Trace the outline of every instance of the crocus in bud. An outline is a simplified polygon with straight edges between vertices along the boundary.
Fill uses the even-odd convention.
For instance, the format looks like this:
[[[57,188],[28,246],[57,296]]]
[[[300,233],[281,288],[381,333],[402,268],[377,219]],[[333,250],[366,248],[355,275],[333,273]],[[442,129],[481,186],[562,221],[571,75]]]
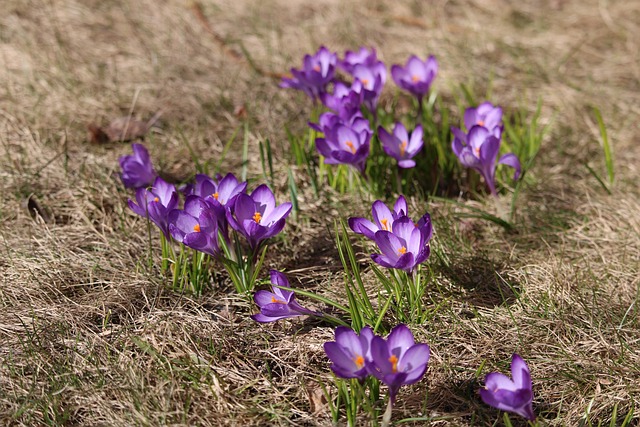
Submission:
[[[326,92],[328,84],[332,82],[334,77],[337,58],[336,54],[329,51],[326,47],[322,46],[314,55],[305,55],[303,63],[303,68],[299,70],[292,68],[291,70],[292,78],[283,78],[280,87],[297,89],[303,91],[315,101],[322,94]]]
[[[438,64],[434,56],[430,56],[425,62],[415,56],[411,56],[404,67],[397,65],[392,65],[391,70],[392,78],[398,86],[414,95],[420,101],[429,92],[432,82],[436,76],[438,69]]]
[[[263,184],[258,187],[249,195],[242,193],[238,194],[235,201],[233,209],[226,211],[227,219],[231,227],[246,237],[253,251],[258,248],[261,242],[278,234],[284,227],[286,218],[290,212],[293,205],[289,202],[276,206],[275,196],[268,186]]]
[[[485,386],[479,391],[482,399],[485,403],[495,408],[505,411],[515,413],[531,421],[535,421],[536,416],[534,412],[532,403],[533,399],[532,384],[529,368],[526,363],[519,355],[514,353],[512,357],[511,368],[512,380],[502,373],[494,372],[488,374],[485,379]]]
[[[521,171],[520,163],[516,155],[512,153],[505,154],[496,162],[500,147],[500,140],[495,136],[485,127],[476,125],[471,128],[468,134],[464,134],[460,129],[452,128],[454,139],[452,143],[452,148],[454,152],[459,159],[463,166],[475,169],[483,176],[492,194],[497,195],[495,184],[495,174],[497,164],[504,164],[515,169],[513,179],[517,180]]]
[[[366,366],[366,362],[371,360],[370,343],[374,336],[372,329],[368,327],[363,328],[358,336],[351,328],[341,326],[335,329],[335,342],[325,342],[324,348],[328,358],[332,361],[331,368],[336,375],[341,378],[356,378],[362,381],[367,377],[368,373]]]
[[[397,123],[394,128],[393,134],[389,134],[381,125],[378,129],[378,134],[383,146],[384,151],[390,156],[394,158],[398,161],[398,166],[402,168],[412,168],[417,164],[412,158],[423,148],[423,130],[420,125],[416,126],[413,132],[409,135],[405,126],[401,123]]]
[[[367,67],[371,67],[375,65],[380,62],[377,57],[376,50],[373,48],[370,50],[362,46],[357,52],[347,51],[345,54],[344,60],[338,62],[338,66],[348,73],[353,74],[356,65],[363,65]]]
[[[368,372],[377,378],[389,387],[390,403],[394,403],[397,393],[401,386],[414,384],[421,379],[426,371],[430,355],[430,347],[426,344],[416,344],[413,335],[407,326],[399,323],[391,332],[386,340],[378,336],[374,336],[371,341],[371,360],[366,363]]]
[[[293,291],[286,289],[281,289],[290,287],[288,280],[284,274],[275,270],[270,270],[271,283],[277,286],[272,286],[271,292],[265,290],[257,291],[254,295],[254,301],[260,309],[260,313],[251,316],[252,319],[261,323],[266,323],[276,321],[281,319],[295,317],[305,315],[321,315],[319,313],[309,310],[301,306],[295,299],[295,295]]]
[[[319,153],[325,157],[324,163],[329,164],[349,164],[353,166],[362,173],[364,172],[366,160],[369,154],[370,146],[370,139],[372,134],[367,119],[357,118],[351,126],[347,126],[340,121],[336,122],[333,128],[325,129],[325,134],[324,138],[316,138],[316,147]]]
[[[502,121],[502,110],[499,106],[494,106],[489,102],[484,102],[476,107],[466,108],[464,115],[464,121],[466,129],[469,130],[474,126],[481,126],[487,128],[496,138],[500,139],[503,130]]]
[[[139,188],[136,192],[136,202],[129,200],[128,204],[131,210],[140,216],[147,217],[158,226],[166,238],[169,238],[169,233],[168,214],[177,207],[178,201],[178,195],[174,185],[166,182],[158,176],[150,189],[144,188]]]
[[[400,217],[407,215],[407,203],[405,197],[401,195],[394,204],[393,213],[381,200],[376,200],[372,205],[372,212],[373,222],[365,218],[359,217],[351,217],[348,221],[350,227],[355,233],[363,235],[371,240],[375,240],[375,233],[380,230],[392,231],[393,222]]]
[[[198,251],[217,257],[220,251],[218,243],[218,222],[211,206],[200,197],[195,195],[187,196],[183,210],[175,209],[169,213],[168,219],[169,223],[169,230],[174,239],[179,242]]]
[[[429,242],[432,231],[430,219],[422,226],[413,222],[409,217],[403,216],[393,222],[392,231],[380,230],[375,233],[375,241],[382,254],[371,254],[373,261],[385,267],[404,270],[410,273],[414,271],[418,265],[424,262],[430,256],[430,249]]]
[[[152,184],[156,178],[157,174],[152,165],[148,152],[142,144],[132,143],[133,155],[121,156],[119,162],[122,170],[121,179],[126,188],[139,188],[146,187]]]

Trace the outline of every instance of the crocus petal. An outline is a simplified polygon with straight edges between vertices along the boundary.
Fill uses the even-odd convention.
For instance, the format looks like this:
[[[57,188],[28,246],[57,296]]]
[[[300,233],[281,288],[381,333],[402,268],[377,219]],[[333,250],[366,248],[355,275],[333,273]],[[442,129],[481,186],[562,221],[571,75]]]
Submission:
[[[430,347],[426,344],[415,344],[403,354],[402,358],[398,363],[398,370],[402,371],[407,373],[407,377],[405,380],[404,384],[409,385],[418,381],[424,374],[427,368],[430,355]]]
[[[274,302],[273,300],[279,298],[274,293],[264,290],[260,290],[255,293],[253,298],[255,303],[260,307],[270,304]]]
[[[285,202],[278,206],[274,209],[268,214],[263,217],[261,222],[266,225],[276,222],[288,216],[292,208],[292,204],[289,202]]]
[[[393,215],[387,206],[380,200],[376,200],[372,205],[372,215],[375,222],[378,225],[379,229],[390,231],[394,221]]]
[[[507,153],[500,157],[498,164],[504,164],[511,167],[515,169],[513,179],[516,180],[519,178],[521,171],[521,165],[519,160],[515,154],[511,153]]]
[[[489,135],[484,142],[480,148],[480,159],[483,164],[486,165],[494,163],[500,147],[500,141],[492,135]]]
[[[525,361],[517,354],[515,352],[512,356],[511,369],[512,376],[514,384],[519,388],[531,389],[532,385],[531,378],[528,367]]]
[[[380,229],[374,223],[364,218],[352,217],[348,221],[350,227],[355,233],[364,235],[366,237],[372,240],[376,239],[375,238],[375,233]]]
[[[256,205],[258,205],[259,212],[261,212],[263,216],[267,216],[274,209],[275,205],[275,198],[273,193],[269,187],[265,183],[259,186],[252,192],[250,197]]]
[[[396,354],[396,351],[399,351],[399,354],[403,354],[407,350],[415,344],[413,335],[408,327],[404,324],[400,324],[393,328],[387,339],[388,347],[390,353]]]

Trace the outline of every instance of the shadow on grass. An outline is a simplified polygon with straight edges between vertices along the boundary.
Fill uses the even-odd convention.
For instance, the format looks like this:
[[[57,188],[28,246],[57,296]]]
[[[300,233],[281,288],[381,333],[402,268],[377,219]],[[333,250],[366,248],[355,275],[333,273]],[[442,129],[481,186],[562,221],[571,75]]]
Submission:
[[[448,265],[443,262],[435,268],[448,279],[452,286],[442,288],[441,292],[446,295],[479,307],[491,308],[505,304],[512,304],[517,298],[521,285],[508,280],[505,273],[507,266],[478,254],[472,256],[457,259]]]

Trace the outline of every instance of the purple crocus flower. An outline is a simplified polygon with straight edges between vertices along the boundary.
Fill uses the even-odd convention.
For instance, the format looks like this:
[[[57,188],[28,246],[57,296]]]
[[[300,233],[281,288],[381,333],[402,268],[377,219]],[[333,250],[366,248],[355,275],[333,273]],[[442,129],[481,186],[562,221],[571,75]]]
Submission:
[[[399,323],[391,332],[386,340],[378,336],[373,337],[371,341],[371,360],[366,363],[367,371],[389,387],[390,403],[393,404],[399,388],[403,385],[411,385],[420,380],[426,371],[430,355],[430,347],[426,344],[416,344],[413,335],[407,326]]]
[[[254,300],[260,309],[260,313],[251,316],[252,319],[261,323],[266,323],[276,321],[281,319],[295,317],[305,315],[321,315],[319,313],[309,310],[301,306],[295,299],[295,295],[293,291],[281,288],[281,287],[288,288],[290,287],[288,280],[284,274],[275,270],[270,270],[271,283],[278,286],[272,286],[271,292],[265,290],[257,291],[254,295]]]
[[[438,68],[438,64],[434,56],[431,56],[424,62],[414,55],[409,58],[405,66],[395,65],[391,66],[391,72],[394,82],[401,88],[416,96],[419,102],[428,93],[433,80],[437,74]]]
[[[314,101],[319,98],[321,94],[326,92],[327,85],[333,81],[337,59],[336,54],[329,51],[326,47],[322,46],[314,55],[305,55],[303,63],[303,68],[299,70],[291,68],[292,78],[283,78],[280,87],[287,88],[291,88],[301,90],[311,97]]]
[[[454,152],[459,159],[463,166],[475,169],[483,176],[492,194],[497,195],[495,184],[496,160],[500,147],[500,140],[495,136],[485,127],[476,125],[472,127],[467,136],[460,129],[452,128],[454,139],[452,143],[452,148]],[[513,180],[517,180],[521,171],[520,163],[516,155],[512,153],[502,155],[497,163],[506,165],[515,169]]]
[[[324,105],[336,112],[338,116],[341,120],[348,121],[352,118],[360,113],[360,107],[363,102],[364,96],[362,89],[362,84],[360,81],[356,80],[351,87],[347,87],[344,83],[340,82],[335,84],[334,93],[332,94],[325,93],[321,95],[321,99]]]
[[[402,168],[412,168],[417,164],[412,158],[423,148],[423,128],[418,124],[410,136],[402,123],[397,123],[394,128],[393,135],[389,134],[381,125],[378,129],[378,134],[383,146],[384,151],[390,156],[394,158],[398,161],[398,166]]]
[[[366,362],[371,360],[371,350],[370,343],[374,336],[373,331],[370,327],[362,328],[359,336],[350,328],[341,326],[335,329],[335,342],[326,342],[324,345],[325,352],[332,363],[331,368],[337,376],[345,379],[352,378],[357,378],[362,381],[367,377],[368,373],[366,366]]]
[[[489,102],[484,102],[476,107],[466,108],[464,115],[464,121],[466,129],[469,130],[474,126],[481,126],[487,128],[496,138],[500,139],[503,130],[502,121],[502,109],[496,105],[495,107]]]
[[[183,210],[174,209],[170,212],[168,217],[169,225],[169,231],[175,240],[182,243],[186,246],[215,257],[219,256],[220,250],[218,243],[218,224],[215,213],[209,204],[199,196],[193,195],[187,197]]]
[[[121,179],[126,188],[139,188],[146,187],[152,184],[156,178],[157,174],[154,169],[150,160],[149,153],[143,145],[135,143],[132,145],[133,151],[133,155],[120,156],[119,161],[122,170]]]
[[[362,173],[364,172],[366,160],[369,154],[370,146],[370,139],[372,134],[367,120],[359,118],[353,121],[352,126],[348,126],[339,121],[335,123],[333,128],[325,129],[325,138],[316,138],[316,148],[325,158],[324,162],[327,164],[349,164],[353,166]]]
[[[192,190],[192,194],[202,197],[213,209],[218,222],[218,226],[225,236],[227,236],[228,223],[226,217],[226,211],[234,205],[236,197],[240,194],[246,192],[247,183],[239,181],[232,173],[228,173],[225,177],[218,178],[218,182],[207,175],[203,174],[197,174],[195,178],[195,183]]]
[[[485,403],[493,407],[501,410],[515,413],[531,421],[535,421],[536,416],[533,410],[532,402],[533,398],[532,383],[529,369],[526,363],[519,355],[514,353],[512,357],[511,368],[512,380],[505,375],[497,372],[489,373],[485,379],[485,386],[479,391],[482,399]]]
[[[350,227],[355,233],[363,235],[371,240],[375,240],[375,233],[380,230],[391,231],[394,221],[399,218],[407,215],[407,203],[405,197],[400,195],[394,205],[393,212],[380,200],[376,200],[372,205],[372,215],[374,222],[362,217],[351,217],[348,221]]]
[[[268,186],[263,184],[258,187],[249,195],[243,193],[237,194],[233,209],[226,211],[227,219],[232,228],[246,237],[252,249],[258,248],[261,242],[278,234],[284,227],[286,218],[290,212],[293,205],[289,202],[283,203],[277,207],[275,201],[275,196]]]
[[[386,69],[384,63],[379,61],[370,66],[359,64],[355,65],[353,69],[353,77],[362,83],[362,91],[365,105],[371,112],[375,112],[378,100],[386,81]]]
[[[360,47],[360,49],[356,52],[351,51],[347,51],[345,54],[344,60],[338,62],[338,66],[348,73],[353,74],[356,65],[363,65],[367,67],[371,67],[375,65],[379,62],[377,56],[376,50],[373,48],[370,50],[364,47]]]
[[[178,195],[174,185],[166,182],[158,176],[150,189],[140,188],[136,191],[136,200],[137,204],[131,200],[128,201],[128,205],[133,212],[141,216],[148,218],[158,226],[166,238],[169,239],[169,233],[168,214],[177,207],[178,201]]]
[[[372,254],[371,257],[375,262],[385,267],[404,270],[410,273],[414,271],[417,266],[425,261],[430,256],[430,250],[429,241],[431,237],[431,220],[428,221],[421,227],[413,222],[409,217],[403,216],[393,222],[392,231],[380,230],[375,233],[375,241],[382,254]]]

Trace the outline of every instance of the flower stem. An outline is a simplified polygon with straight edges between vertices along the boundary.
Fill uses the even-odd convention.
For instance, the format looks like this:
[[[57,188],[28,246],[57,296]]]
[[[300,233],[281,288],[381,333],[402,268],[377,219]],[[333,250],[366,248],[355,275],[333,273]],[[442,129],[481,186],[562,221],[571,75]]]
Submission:
[[[383,418],[381,427],[388,427],[390,424],[392,414],[393,402],[391,398],[391,396],[388,401],[387,409],[386,410],[383,416]]]

